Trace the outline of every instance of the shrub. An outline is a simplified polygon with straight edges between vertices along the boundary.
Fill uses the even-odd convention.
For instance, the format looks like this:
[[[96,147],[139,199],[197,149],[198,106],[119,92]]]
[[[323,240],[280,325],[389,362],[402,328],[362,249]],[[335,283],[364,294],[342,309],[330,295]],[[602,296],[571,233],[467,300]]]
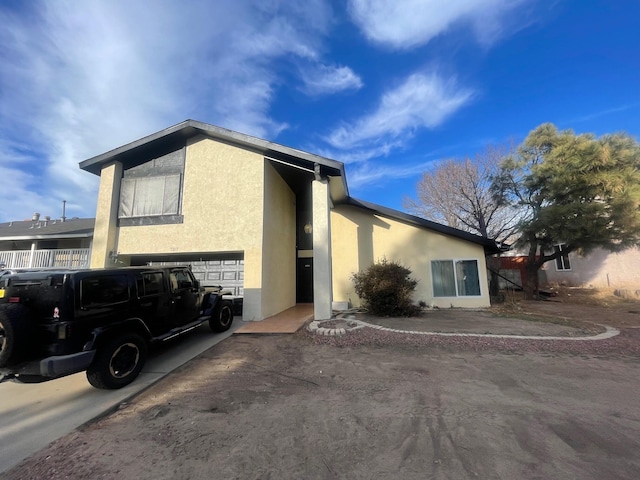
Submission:
[[[355,292],[365,303],[370,312],[376,315],[387,316],[411,316],[419,313],[419,307],[413,304],[411,298],[418,282],[410,277],[411,271],[398,263],[384,259],[378,263],[371,265],[367,270],[353,274],[352,279],[355,285]]]

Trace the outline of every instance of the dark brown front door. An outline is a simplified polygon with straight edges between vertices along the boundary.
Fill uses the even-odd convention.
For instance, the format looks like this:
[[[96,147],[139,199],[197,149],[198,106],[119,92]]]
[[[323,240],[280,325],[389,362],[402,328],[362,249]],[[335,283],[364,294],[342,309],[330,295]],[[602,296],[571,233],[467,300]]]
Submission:
[[[298,258],[297,269],[297,297],[296,299],[297,303],[313,303],[313,258]]]

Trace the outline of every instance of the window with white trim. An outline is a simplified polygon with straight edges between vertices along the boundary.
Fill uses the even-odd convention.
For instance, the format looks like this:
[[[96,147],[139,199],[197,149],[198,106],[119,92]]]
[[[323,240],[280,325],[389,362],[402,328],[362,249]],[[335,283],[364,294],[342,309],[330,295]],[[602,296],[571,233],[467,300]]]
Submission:
[[[435,260],[431,262],[431,269],[434,297],[478,296],[481,296],[479,272],[477,260]]]
[[[561,253],[567,249],[565,244],[554,245],[554,249],[556,253],[560,253],[562,254],[555,259],[556,265],[556,270],[560,271],[571,270],[571,266],[569,258],[569,253]]]

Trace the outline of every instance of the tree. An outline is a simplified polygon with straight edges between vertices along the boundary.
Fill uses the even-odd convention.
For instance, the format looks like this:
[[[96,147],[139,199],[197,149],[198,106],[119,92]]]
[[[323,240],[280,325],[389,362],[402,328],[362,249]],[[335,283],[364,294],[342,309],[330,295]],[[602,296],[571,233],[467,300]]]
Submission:
[[[558,131],[553,124],[543,124],[531,132],[515,154],[503,162],[499,174],[495,176],[492,188],[497,204],[509,205],[519,210],[518,236],[514,246],[527,249],[524,289],[527,298],[533,298],[538,289],[538,270],[547,262],[574,251],[585,254],[598,247],[612,251],[619,251],[640,243],[640,146],[633,138],[624,133],[609,135],[598,138],[591,134],[576,135],[572,130]],[[562,252],[554,247],[563,243]]]
[[[405,199],[405,208],[416,215],[476,234],[499,241],[504,241],[512,233],[515,226],[513,211],[510,206],[496,203],[491,191],[492,179],[500,170],[501,161],[507,156],[507,149],[502,147],[488,147],[485,151],[477,155],[474,160],[469,158],[461,159],[447,159],[438,164],[434,170],[424,173],[417,185],[417,201],[413,199]]]
[[[499,173],[501,163],[508,154],[509,149],[505,147],[494,147],[490,146],[473,160],[469,158],[461,159],[447,159],[438,164],[432,171],[424,173],[417,185],[417,200],[405,199],[405,208],[416,215],[491,239],[501,243],[509,240],[517,224],[516,213],[509,202],[496,202],[492,189],[493,178]],[[496,296],[499,288],[497,275],[498,264],[491,267],[491,295]]]

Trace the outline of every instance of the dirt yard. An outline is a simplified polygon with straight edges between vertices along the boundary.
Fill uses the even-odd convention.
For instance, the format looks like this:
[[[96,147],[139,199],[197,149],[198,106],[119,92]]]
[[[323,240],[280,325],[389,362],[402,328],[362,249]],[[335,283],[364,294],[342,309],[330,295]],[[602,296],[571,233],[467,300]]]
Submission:
[[[486,341],[442,342],[426,336],[419,342],[409,334],[386,335],[365,328],[344,337],[318,337],[302,331],[294,335],[235,335],[201,355],[112,414],[57,441],[3,475],[2,479],[209,479],[213,478],[264,479],[336,478],[525,479],[636,479],[640,470],[640,340],[640,307],[635,303],[607,307],[559,302],[519,304],[512,315],[546,322],[551,314],[577,328],[589,321],[621,327],[621,335],[604,343],[564,340],[553,342],[535,340],[516,344]]]

